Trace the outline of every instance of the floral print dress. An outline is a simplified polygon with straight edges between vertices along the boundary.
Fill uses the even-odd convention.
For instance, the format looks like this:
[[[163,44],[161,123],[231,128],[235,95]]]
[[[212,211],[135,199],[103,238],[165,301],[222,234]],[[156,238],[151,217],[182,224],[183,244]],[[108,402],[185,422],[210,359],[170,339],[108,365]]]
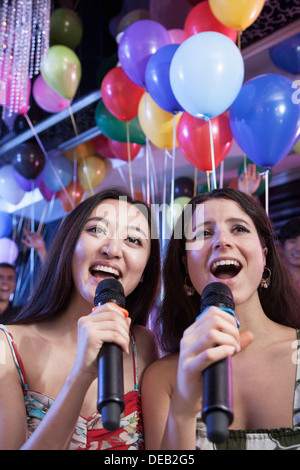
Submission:
[[[125,408],[120,419],[120,428],[114,431],[108,431],[103,428],[101,415],[97,412],[87,418],[79,416],[77,424],[68,450],[144,450],[143,429],[141,411],[141,399],[138,387],[137,354],[136,349],[136,343],[133,334],[131,333],[131,340],[133,352],[133,369],[135,382],[134,389],[126,393],[124,397],[125,401]],[[0,325],[0,328],[5,332],[12,354],[15,363],[21,379],[26,410],[29,437],[37,427],[54,401],[54,399],[28,388],[25,370],[21,358],[18,353],[16,345],[11,334],[4,325]]]

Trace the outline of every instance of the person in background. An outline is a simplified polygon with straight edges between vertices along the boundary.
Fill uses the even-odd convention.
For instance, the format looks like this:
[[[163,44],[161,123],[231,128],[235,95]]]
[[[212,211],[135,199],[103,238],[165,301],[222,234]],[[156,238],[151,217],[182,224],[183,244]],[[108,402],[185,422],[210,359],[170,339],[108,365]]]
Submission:
[[[181,450],[232,449],[300,449],[300,354],[300,295],[294,287],[290,275],[278,251],[271,223],[264,209],[249,196],[235,189],[228,188],[215,190],[195,197],[187,204],[170,240],[163,269],[164,295],[159,323],[160,346],[166,355],[149,366],[145,372],[142,387],[142,402],[146,449]],[[208,440],[202,414],[202,372],[211,365],[232,355],[233,422],[229,427],[229,437],[224,443],[216,444]],[[214,282],[226,284],[231,290],[235,305],[235,317],[215,306],[210,306],[200,315],[201,297],[204,288]]]
[[[278,236],[284,259],[287,267],[292,274],[295,280],[298,287],[300,288],[300,217],[294,217],[284,224],[281,228]]]
[[[42,264],[45,260],[47,253],[46,245],[43,237],[40,233],[36,232],[32,232],[28,230],[25,228],[23,228],[23,232],[25,236],[21,241],[23,244],[29,248],[34,248],[38,255],[40,259],[40,260]]]
[[[0,368],[0,449],[46,450],[67,449],[93,450],[102,449],[135,450],[143,448],[143,430],[140,401],[140,386],[144,368],[159,356],[153,333],[145,326],[158,294],[160,275],[160,252],[158,236],[149,236],[154,233],[150,209],[142,202],[138,204],[124,190],[108,189],[91,196],[80,204],[67,215],[51,243],[32,296],[13,323],[2,327],[0,338],[6,361]],[[120,428],[115,431],[108,431],[103,428],[101,416],[97,411],[98,357],[103,343],[115,343],[121,347],[123,352],[125,409],[121,416]],[[94,308],[95,291],[99,282],[107,278],[115,278],[122,284],[126,299],[125,309],[130,313],[128,318],[116,304],[107,303]]]
[[[238,182],[238,189],[243,192],[244,192],[255,199],[254,193],[257,191],[260,185],[261,181],[261,176],[260,174],[256,172],[256,165],[254,164],[248,164],[246,169],[239,175]]]
[[[12,300],[11,302],[11,297],[15,290],[16,286],[16,270],[14,266],[8,263],[0,263],[0,323],[4,324],[14,319],[20,310],[21,306],[14,306]]]

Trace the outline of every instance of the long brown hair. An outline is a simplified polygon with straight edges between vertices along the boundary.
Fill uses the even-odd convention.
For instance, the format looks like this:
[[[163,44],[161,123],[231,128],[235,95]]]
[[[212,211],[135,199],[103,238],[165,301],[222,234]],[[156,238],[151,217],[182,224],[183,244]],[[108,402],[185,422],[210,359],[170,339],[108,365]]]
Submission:
[[[13,323],[31,323],[45,320],[57,315],[66,308],[69,302],[74,285],[71,272],[72,260],[77,241],[91,212],[104,200],[111,199],[127,198],[128,203],[142,205],[146,209],[148,216],[148,223],[153,235],[153,222],[150,209],[143,201],[134,200],[124,189],[112,188],[95,194],[81,203],[67,215],[50,245],[44,265],[43,265],[32,295]],[[160,251],[158,237],[151,236],[150,255],[143,274],[143,283],[139,283],[135,289],[126,299],[126,308],[129,312],[133,324],[146,325],[150,311],[156,300],[160,283]]]
[[[190,212],[193,213],[197,205],[201,204],[211,199],[227,199],[236,202],[244,212],[250,216],[256,228],[262,246],[268,249],[266,260],[266,265],[272,272],[271,282],[268,289],[258,287],[258,292],[262,307],[266,315],[275,322],[285,325],[300,328],[300,296],[276,246],[276,241],[271,222],[264,209],[249,196],[235,189],[226,188],[214,190],[208,193],[197,195],[189,202],[188,206],[192,206],[192,211],[188,211],[187,205],[174,229],[172,236],[169,242],[163,268],[164,298],[162,304],[161,313],[158,319],[159,336],[161,347],[165,352],[177,352],[179,348],[179,343],[185,329],[194,322],[200,311],[201,296],[197,292],[191,297],[186,296],[183,286],[187,275],[182,259],[185,255],[185,247],[186,243],[184,225]],[[174,237],[174,233],[183,233],[182,238]]]

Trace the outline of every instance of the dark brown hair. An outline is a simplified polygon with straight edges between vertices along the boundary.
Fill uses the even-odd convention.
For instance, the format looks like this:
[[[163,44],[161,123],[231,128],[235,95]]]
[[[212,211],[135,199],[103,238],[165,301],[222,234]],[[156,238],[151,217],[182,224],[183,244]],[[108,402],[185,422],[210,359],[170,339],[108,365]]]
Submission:
[[[113,188],[95,194],[81,203],[67,215],[54,238],[49,248],[46,259],[34,288],[34,292],[17,317],[14,323],[31,323],[45,320],[57,315],[66,308],[69,302],[74,285],[71,272],[72,260],[77,241],[91,212],[104,200],[111,199],[127,198],[127,203],[141,205],[145,208],[149,226],[153,230],[153,222],[150,209],[144,202],[135,200],[124,190]],[[143,274],[143,280],[126,299],[126,308],[129,312],[133,324],[146,325],[150,311],[156,300],[160,283],[160,251],[158,237],[152,236],[151,241],[149,258]]]
[[[264,209],[249,196],[235,189],[226,188],[214,190],[208,193],[197,195],[189,202],[188,206],[192,206],[192,214],[197,206],[211,199],[225,199],[235,201],[240,207],[252,220],[256,228],[262,246],[268,249],[266,260],[266,265],[272,272],[271,282],[268,289],[258,287],[258,293],[264,312],[269,318],[278,323],[294,327],[300,327],[300,296],[284,263],[277,249],[272,224]],[[169,243],[163,268],[164,297],[160,316],[158,321],[160,344],[163,351],[168,352],[175,352],[179,350],[179,343],[185,329],[194,322],[200,311],[201,296],[197,292],[191,297],[186,296],[183,285],[187,274],[182,259],[186,255],[185,248],[186,240],[184,236],[184,224],[186,223],[188,210],[186,206],[174,229],[174,232]],[[174,233],[183,233],[182,237],[174,238]]]

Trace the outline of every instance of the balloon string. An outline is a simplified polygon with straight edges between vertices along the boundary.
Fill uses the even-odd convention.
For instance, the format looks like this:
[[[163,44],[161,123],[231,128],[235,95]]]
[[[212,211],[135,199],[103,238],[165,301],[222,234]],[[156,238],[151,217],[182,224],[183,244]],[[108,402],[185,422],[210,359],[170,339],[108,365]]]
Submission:
[[[197,188],[198,174],[198,170],[195,166],[194,171],[194,181],[193,196],[196,196],[197,194]]]
[[[175,153],[176,133],[176,114],[174,114],[173,119],[173,129],[172,150],[172,160],[171,181],[171,190],[170,201],[171,227],[171,231],[173,231],[174,222],[173,218],[174,208],[174,197],[175,177]]]
[[[265,209],[268,216],[269,214],[269,169],[267,169],[265,173]]]
[[[164,247],[166,236],[165,237],[166,231],[166,216],[165,212],[166,204],[166,195],[167,175],[167,162],[168,156],[167,151],[165,151],[164,156],[164,165],[163,184],[163,208],[162,227],[162,251],[164,251]]]
[[[212,119],[208,118],[209,126],[210,144],[211,154],[212,172],[213,188],[211,189],[216,189],[217,187],[216,181],[215,162],[214,149],[213,138],[213,134],[211,120]]]
[[[150,142],[148,137],[146,134],[146,200],[148,205],[150,205],[150,164],[149,160]],[[145,122],[147,122],[147,93],[146,91],[144,95],[145,97]]]
[[[210,174],[211,173],[210,171],[206,171],[207,181],[208,192],[212,191],[211,190]]]
[[[241,40],[242,30],[238,30],[238,39],[237,37],[238,41],[238,48],[241,52]]]
[[[83,163],[84,167],[86,170],[86,175],[88,183],[88,185],[92,194],[94,194],[93,188],[90,177],[88,168],[86,164],[85,156],[81,154],[80,156],[81,156]],[[78,140],[78,144],[79,142],[79,135],[75,119],[70,105],[69,104],[68,108],[75,135]],[[72,201],[72,207],[74,208],[75,205]],[[77,172],[76,170],[76,174],[77,176]],[[74,197],[75,199],[75,194]]]
[[[61,187],[72,206],[73,208],[73,203],[61,180],[61,179],[53,164],[49,158],[47,153],[35,129],[27,113],[25,113],[24,116],[26,118],[27,122],[33,133],[45,157],[45,158],[49,163],[53,172],[55,175]]]
[[[130,189],[132,198],[134,198],[133,180],[132,175],[131,155],[130,142],[129,122],[130,121],[126,121],[126,127],[127,145],[128,162],[129,166],[129,173]]]
[[[33,247],[31,247],[30,250],[30,295],[33,291],[34,283],[34,256],[35,252]],[[30,218],[31,224],[30,228],[32,233],[35,231],[34,220],[34,198],[33,194],[34,186],[34,182],[35,181],[31,180],[31,184],[32,202],[30,209],[31,216]]]
[[[222,188],[223,188],[224,178],[224,160],[223,160],[220,165],[220,178],[219,187]]]

